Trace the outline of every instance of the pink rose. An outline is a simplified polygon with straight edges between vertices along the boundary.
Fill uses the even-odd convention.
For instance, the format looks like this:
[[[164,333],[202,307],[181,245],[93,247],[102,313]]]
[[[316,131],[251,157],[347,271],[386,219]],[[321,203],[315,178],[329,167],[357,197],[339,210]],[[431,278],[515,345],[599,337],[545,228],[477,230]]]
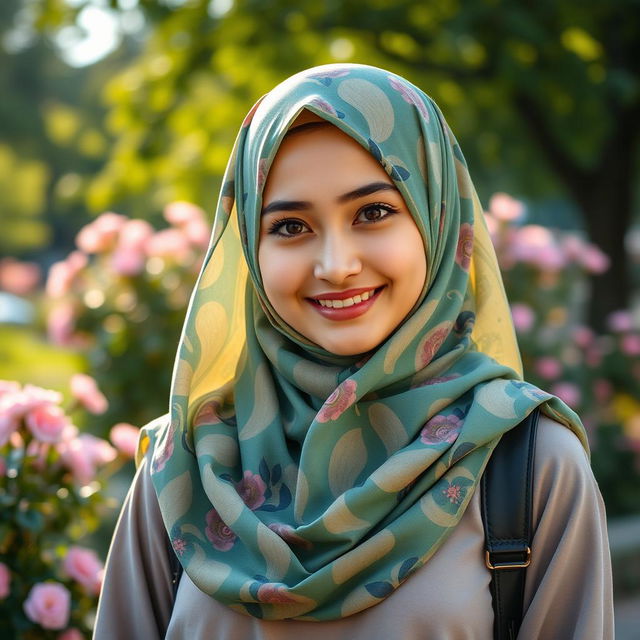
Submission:
[[[0,403],[0,446],[4,445],[8,442],[12,434],[19,428],[19,419],[9,412],[4,412],[2,409],[2,403]]]
[[[458,241],[455,260],[460,267],[466,271],[468,271],[470,266],[473,250],[473,243],[474,233],[472,225],[468,223],[463,223],[460,228]]]
[[[628,310],[620,310],[611,313],[607,319],[607,323],[610,330],[614,332],[621,333],[631,331],[634,327],[633,316]]]
[[[579,389],[575,384],[567,382],[560,382],[551,387],[551,393],[559,398],[572,408],[577,408],[581,401],[581,393]]]
[[[19,261],[10,257],[0,259],[0,289],[18,296],[25,296],[33,292],[40,280],[41,276],[41,269],[36,263]]]
[[[71,393],[74,398],[92,414],[103,414],[108,408],[108,402],[106,398],[100,391],[95,380],[92,377],[85,374],[74,374],[70,380]]]
[[[0,562],[0,600],[5,599],[9,595],[10,591],[11,573],[9,567],[4,563]]]
[[[236,491],[249,509],[254,510],[263,504],[265,500],[265,496],[266,486],[260,475],[254,474],[248,470],[244,472],[244,477],[236,486]]]
[[[125,276],[135,276],[140,274],[144,269],[146,262],[146,256],[144,250],[139,247],[134,246],[132,247],[118,247],[111,257],[111,267],[117,274]]]
[[[421,431],[420,438],[423,443],[427,445],[438,445],[444,443],[452,444],[457,438],[463,424],[462,420],[455,415],[435,415],[426,423]]]
[[[62,462],[71,472],[78,483],[85,486],[94,479],[98,467],[112,461],[117,455],[116,450],[107,442],[90,434],[82,434],[78,437],[73,437],[58,444],[57,448],[60,454]]]
[[[539,358],[535,364],[535,372],[541,377],[549,380],[558,378],[562,372],[562,364],[555,358],[546,356]]]
[[[505,193],[496,193],[491,198],[489,202],[489,212],[497,219],[506,222],[516,221],[522,218],[524,211],[524,204],[518,200]]]
[[[57,636],[57,640],[84,640],[84,636],[77,628],[73,627],[68,629],[62,633]]]
[[[159,257],[171,260],[182,264],[190,255],[191,247],[188,239],[184,232],[180,230],[171,228],[162,230],[156,233],[149,238],[145,246],[146,256],[153,257]]]
[[[47,320],[47,334],[50,340],[55,344],[61,346],[68,346],[74,344],[74,335],[76,312],[73,303],[69,302],[65,302],[55,306],[48,315]]]
[[[594,245],[590,244],[585,247],[585,249],[580,256],[580,263],[589,273],[596,274],[601,274],[608,270],[610,263],[609,257]]]
[[[573,339],[577,346],[582,347],[580,348],[585,349],[593,344],[595,337],[594,332],[589,328],[585,326],[578,326],[573,330],[572,335]]]
[[[204,219],[202,220],[192,220],[182,228],[191,245],[202,248],[207,248],[210,240],[211,230],[209,226]]]
[[[20,391],[21,387],[19,383],[14,381],[4,380],[0,380],[0,396],[10,393],[15,393]]]
[[[632,333],[622,336],[620,343],[621,349],[623,353],[627,355],[632,357],[640,355],[640,335],[633,333]]]
[[[227,551],[231,549],[235,543],[236,539],[236,535],[224,522],[220,517],[218,513],[215,509],[211,509],[206,516],[206,520],[207,526],[205,530],[206,535],[212,544],[214,548],[220,551]]]
[[[85,589],[87,593],[97,595],[100,590],[104,566],[98,556],[93,550],[77,546],[71,546],[68,550],[63,562],[62,567],[66,575],[75,580]]]
[[[53,443],[60,441],[64,429],[69,424],[69,420],[61,407],[51,404],[44,404],[31,409],[26,416],[25,422],[35,438],[42,442]]]
[[[337,387],[327,399],[315,418],[318,422],[322,423],[337,419],[349,407],[355,402],[357,385],[355,380],[347,379]]]
[[[86,255],[78,251],[73,251],[65,260],[53,264],[49,271],[46,286],[46,294],[54,298],[62,297],[70,291],[74,281],[80,272],[88,264],[88,259]]]
[[[127,423],[118,423],[111,428],[109,436],[110,440],[115,446],[118,451],[128,458],[134,458],[136,454],[140,431],[137,427]]]
[[[69,591],[62,585],[58,583],[37,583],[31,590],[23,606],[25,612],[28,618],[45,629],[52,629],[56,630],[64,628],[68,623],[70,612],[71,595]]]
[[[163,212],[163,216],[170,224],[178,227],[182,227],[193,221],[205,220],[205,212],[199,207],[192,203],[184,201],[175,201],[166,205]]]
[[[533,326],[535,322],[535,313],[528,305],[520,303],[516,303],[511,306],[511,312],[514,325],[517,331],[524,333],[528,332]]]
[[[126,221],[126,217],[121,215],[110,212],[106,212],[98,217],[91,223],[82,228],[76,238],[76,245],[83,251],[89,254],[98,253],[102,253],[112,249],[115,244],[121,229]]]

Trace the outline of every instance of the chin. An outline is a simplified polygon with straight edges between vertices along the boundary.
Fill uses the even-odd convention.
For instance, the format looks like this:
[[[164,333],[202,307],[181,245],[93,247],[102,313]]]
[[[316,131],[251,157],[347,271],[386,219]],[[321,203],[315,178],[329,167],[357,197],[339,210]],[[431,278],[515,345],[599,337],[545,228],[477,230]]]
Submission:
[[[352,356],[363,355],[375,349],[380,343],[369,340],[365,341],[341,341],[337,343],[328,343],[318,344],[327,351],[335,355],[342,356]]]

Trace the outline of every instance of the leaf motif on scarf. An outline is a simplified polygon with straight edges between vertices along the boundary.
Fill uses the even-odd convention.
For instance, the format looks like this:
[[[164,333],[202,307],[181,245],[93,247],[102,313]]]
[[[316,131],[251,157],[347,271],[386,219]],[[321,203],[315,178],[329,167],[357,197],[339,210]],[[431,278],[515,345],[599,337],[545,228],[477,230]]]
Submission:
[[[276,417],[278,409],[275,392],[273,388],[273,384],[266,364],[262,362],[257,368],[255,373],[253,410],[248,420],[242,427],[239,433],[239,440],[247,440],[257,435],[266,429],[273,421]]]
[[[358,517],[351,511],[347,505],[343,494],[336,499],[326,512],[322,520],[325,527],[331,534],[340,534],[367,528],[371,526],[371,523]]]
[[[239,451],[237,441],[230,436],[222,434],[209,434],[197,440],[196,445],[196,452],[198,456],[203,455],[210,455],[220,464],[232,468],[237,464]]]
[[[388,553],[395,547],[396,541],[392,532],[388,529],[383,529],[372,537],[363,542],[335,560],[332,565],[332,575],[334,582],[339,586],[365,569],[377,560]]]
[[[394,411],[384,404],[379,402],[373,404],[369,407],[368,414],[369,420],[374,430],[384,445],[388,455],[390,455],[394,453],[407,443],[408,436],[404,427],[401,421]]]
[[[342,99],[360,112],[365,119],[369,128],[371,139],[378,143],[385,141],[392,135],[395,119],[393,107],[387,95],[378,87],[368,80],[353,78],[348,78],[340,82],[338,89],[338,94]]]
[[[294,516],[296,522],[300,523],[303,521],[304,513],[307,505],[309,494],[309,486],[305,473],[299,470],[297,477],[295,501]]]
[[[412,317],[401,327],[397,333],[391,340],[386,352],[383,367],[385,374],[393,374],[398,361],[405,352],[409,345],[422,331],[434,312],[438,304],[438,300],[430,300],[414,313]]]
[[[424,514],[430,521],[439,526],[445,528],[450,528],[456,525],[460,518],[457,512],[453,514],[441,507],[434,499],[433,491],[428,491],[421,499],[419,503],[421,509]]]
[[[209,465],[204,467],[201,473],[202,484],[207,495],[212,497],[215,502],[215,508],[220,516],[228,526],[232,526],[241,514],[244,507],[244,504],[233,486],[217,477]]]
[[[196,580],[197,584],[208,593],[214,595],[231,573],[231,567],[227,564],[208,558],[201,547],[197,543],[193,543],[194,552],[185,568],[192,580]]]
[[[260,522],[258,522],[257,529],[257,538],[258,546],[266,562],[266,574],[271,581],[276,581],[281,579],[286,573],[289,567],[291,559],[291,552],[288,546],[280,536]]]
[[[202,288],[206,288],[212,285],[216,282],[223,270],[224,264],[224,243],[219,243],[214,254],[204,270],[199,285]]]
[[[389,493],[395,493],[403,489],[421,473],[433,459],[426,450],[411,450],[397,453],[384,462],[378,469],[371,474],[370,479],[373,482],[382,490]]]
[[[475,190],[471,181],[467,167],[456,157],[455,160],[455,166],[457,177],[457,182],[459,194],[462,198],[473,199],[475,194]]]
[[[219,355],[228,338],[228,318],[224,307],[218,302],[210,301],[202,305],[195,315],[195,330],[201,346],[199,360],[194,372],[191,389],[195,388],[205,378],[210,369],[209,363]]]
[[[191,382],[193,378],[193,369],[190,363],[186,359],[181,358],[178,363],[176,370],[176,373],[173,384],[172,393],[179,396],[188,396],[191,386]]]
[[[502,379],[495,379],[481,386],[475,393],[475,401],[484,409],[489,413],[503,419],[512,419],[518,417],[515,407],[515,398],[508,395],[506,391],[507,387],[511,385],[511,381]]]
[[[425,155],[424,142],[424,138],[421,134],[417,140],[416,151],[417,162],[421,176],[424,182],[428,185],[428,175],[427,164]]]
[[[357,478],[366,465],[367,457],[367,452],[360,427],[348,431],[340,438],[334,447],[330,459],[328,472],[329,486],[334,496],[338,496],[353,487]]]
[[[185,472],[168,482],[160,492],[158,496],[158,502],[161,510],[165,517],[170,518],[165,521],[167,526],[170,530],[175,524],[184,514],[188,512],[192,504],[192,484],[189,470]]]

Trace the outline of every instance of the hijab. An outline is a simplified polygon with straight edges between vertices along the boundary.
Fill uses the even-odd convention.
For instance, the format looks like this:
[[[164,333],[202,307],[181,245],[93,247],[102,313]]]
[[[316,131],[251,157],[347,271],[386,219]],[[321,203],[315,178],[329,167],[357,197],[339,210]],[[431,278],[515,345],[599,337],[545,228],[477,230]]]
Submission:
[[[140,450],[148,456],[162,516],[173,547],[189,578],[204,592],[241,613],[264,619],[330,620],[348,616],[379,603],[435,554],[462,517],[500,436],[518,424],[536,407],[574,431],[587,447],[581,420],[560,400],[523,381],[517,345],[502,282],[481,207],[459,145],[435,103],[416,86],[388,71],[364,65],[340,64],[315,67],[288,78],[257,103],[242,124],[223,181],[208,252],[190,302],[175,364],[168,415],[151,423],[143,432]],[[332,355],[293,330],[275,313],[262,286],[257,257],[263,186],[281,141],[299,114],[305,109],[323,118],[358,142],[382,165],[402,195],[423,238],[429,270],[423,291],[413,310],[384,342],[371,352],[352,357]]]

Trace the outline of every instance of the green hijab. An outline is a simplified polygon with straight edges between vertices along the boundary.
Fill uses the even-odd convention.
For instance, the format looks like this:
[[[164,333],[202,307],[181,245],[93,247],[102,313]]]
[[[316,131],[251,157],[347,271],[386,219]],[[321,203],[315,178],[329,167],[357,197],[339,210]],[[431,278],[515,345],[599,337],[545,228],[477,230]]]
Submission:
[[[573,430],[587,446],[579,418],[560,400],[522,381],[516,342],[500,276],[480,206],[460,148],[437,106],[427,95],[401,77],[371,66],[345,64],[317,67],[292,76],[259,101],[242,124],[225,176],[209,249],[187,313],[174,372],[169,414],[145,428],[141,450],[149,455],[152,478],[167,531],[185,572],[199,589],[241,613],[264,619],[330,620],[348,616],[379,603],[433,556],[459,522],[500,437],[540,404],[544,412]],[[318,115],[350,135],[380,162],[401,192],[423,237],[428,267],[427,283],[415,308],[391,336],[374,351],[354,357],[334,356],[309,341],[280,320],[264,294],[257,259],[262,187],[286,130],[304,108]]]

